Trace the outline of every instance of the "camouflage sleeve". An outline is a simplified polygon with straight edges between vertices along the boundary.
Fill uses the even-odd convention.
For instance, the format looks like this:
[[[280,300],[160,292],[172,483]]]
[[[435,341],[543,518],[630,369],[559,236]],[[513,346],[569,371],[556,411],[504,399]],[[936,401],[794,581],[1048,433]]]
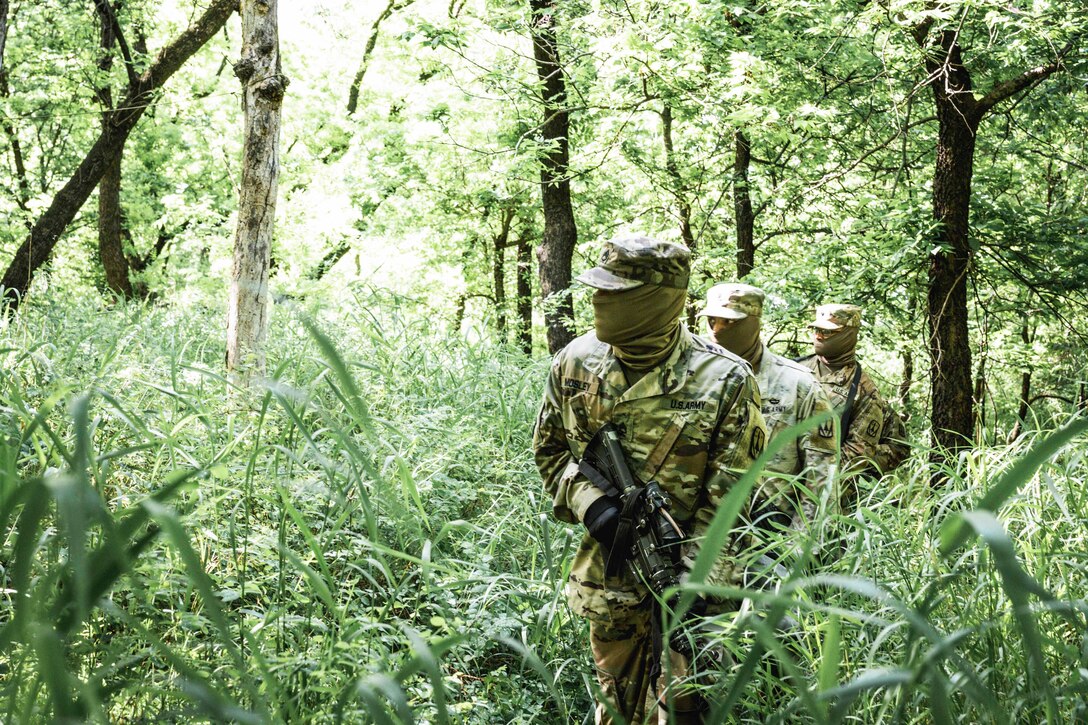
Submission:
[[[558,519],[570,523],[579,523],[591,503],[604,494],[578,472],[577,465],[569,446],[562,415],[562,402],[558,374],[558,362],[553,362],[550,373],[545,384],[544,395],[533,436],[533,446],[535,461],[543,481],[545,490],[552,500],[553,515]]]
[[[842,447],[842,471],[844,476],[875,473],[875,457],[884,423],[884,414],[885,406],[875,389],[860,392],[855,400],[854,413]]]
[[[835,439],[833,422],[830,420],[806,433],[800,441],[801,457],[803,476],[807,490],[801,498],[799,510],[793,516],[792,527],[799,531],[805,523],[814,519],[819,501],[824,490],[831,486],[834,466],[837,458],[837,448]],[[799,420],[806,420],[816,415],[833,411],[831,403],[821,384],[813,380],[805,395],[799,411]]]
[[[906,459],[910,452],[910,447],[907,441],[906,430],[901,418],[890,405],[885,405],[884,418],[881,437],[874,456],[874,462],[882,474],[890,473],[900,466]]]
[[[706,532],[724,497],[745,471],[751,468],[755,460],[762,452],[767,439],[767,431],[760,408],[760,399],[757,384],[751,375],[737,374],[725,399],[732,402],[718,423],[716,435],[710,442],[711,450],[707,470],[704,504],[695,511],[690,556],[696,557]],[[739,569],[733,557],[736,552],[736,542],[724,548],[708,579],[709,584],[731,584],[736,582]]]

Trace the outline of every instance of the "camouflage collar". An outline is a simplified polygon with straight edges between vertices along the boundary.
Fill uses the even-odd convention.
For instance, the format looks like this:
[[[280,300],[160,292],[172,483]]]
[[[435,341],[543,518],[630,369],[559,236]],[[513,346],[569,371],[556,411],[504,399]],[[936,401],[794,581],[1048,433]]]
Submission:
[[[680,339],[672,353],[663,363],[621,393],[617,403],[669,394],[682,386],[687,379],[690,359],[693,346],[691,334],[686,328],[682,328]],[[619,361],[610,353],[611,365],[623,380],[623,374]]]

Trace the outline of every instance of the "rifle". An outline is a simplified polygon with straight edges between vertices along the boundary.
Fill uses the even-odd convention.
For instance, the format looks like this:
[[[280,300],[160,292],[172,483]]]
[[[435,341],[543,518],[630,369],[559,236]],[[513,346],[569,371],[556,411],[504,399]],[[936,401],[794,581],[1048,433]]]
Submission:
[[[619,432],[611,423],[605,423],[586,447],[578,468],[588,480],[607,495],[615,497],[621,501],[620,521],[614,542],[606,551],[606,574],[617,575],[621,566],[626,562],[635,576],[643,580],[655,596],[655,602],[660,602],[666,591],[680,586],[681,564],[681,547],[685,534],[670,513],[668,498],[655,480],[642,485],[631,472],[621,447]],[[668,640],[673,650],[690,659],[693,654],[691,640],[679,629],[675,629]],[[654,612],[655,629],[658,623],[658,612]],[[692,608],[697,615],[698,606]]]

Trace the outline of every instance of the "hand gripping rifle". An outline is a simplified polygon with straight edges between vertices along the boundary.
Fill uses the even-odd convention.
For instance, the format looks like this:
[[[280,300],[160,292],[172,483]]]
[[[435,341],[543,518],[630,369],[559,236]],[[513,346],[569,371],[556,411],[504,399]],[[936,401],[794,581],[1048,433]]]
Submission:
[[[669,501],[655,480],[642,485],[631,472],[621,447],[619,432],[611,423],[605,423],[587,446],[579,465],[580,472],[599,489],[620,501],[621,514],[616,536],[611,547],[606,547],[606,575],[615,576],[626,561],[637,578],[644,580],[659,602],[667,589],[680,586],[681,547],[685,534],[668,511]],[[691,642],[682,630],[673,630],[669,644],[673,650],[688,658],[692,656]],[[659,618],[654,616],[655,629]]]

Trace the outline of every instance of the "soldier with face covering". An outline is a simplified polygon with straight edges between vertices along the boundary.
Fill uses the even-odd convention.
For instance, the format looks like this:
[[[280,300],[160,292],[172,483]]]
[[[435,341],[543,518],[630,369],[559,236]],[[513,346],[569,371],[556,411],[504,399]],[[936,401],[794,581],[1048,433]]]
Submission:
[[[771,439],[786,429],[815,415],[831,411],[831,404],[821,385],[807,368],[774,353],[760,339],[761,322],[765,292],[748,284],[732,283],[714,286],[707,292],[706,305],[699,315],[705,317],[712,336],[723,347],[745,359],[755,372],[761,395],[763,416]],[[771,476],[763,483],[756,498],[754,517],[757,526],[766,526],[772,522],[758,519],[767,518],[787,523],[798,531],[814,516],[821,492],[829,485],[836,456],[833,421],[828,422],[800,436],[791,444],[780,449],[766,467],[767,472],[785,474],[779,477]]]
[[[678,673],[686,673],[692,664],[670,648],[663,654],[653,595],[628,565],[607,574],[605,552],[614,549],[621,501],[598,488],[580,472],[578,463],[597,431],[607,422],[618,428],[622,451],[635,477],[642,482],[656,481],[669,499],[669,510],[684,532],[682,567],[689,568],[724,495],[761,452],[766,438],[755,381],[747,365],[731,354],[693,335],[681,322],[687,293],[690,252],[681,245],[639,237],[606,242],[598,265],[577,278],[593,288],[594,330],[577,338],[554,357],[533,439],[535,458],[556,518],[583,525],[586,532],[572,562],[566,591],[572,611],[589,620],[591,647],[603,699],[596,709],[596,723],[613,723],[611,712],[620,713],[624,722],[701,723],[703,703],[675,682]],[[713,584],[734,584],[734,564],[724,546],[707,581]]]
[[[843,487],[841,501],[844,510],[849,511],[856,505],[857,487],[852,478],[858,475],[878,476],[891,472],[905,460],[909,453],[904,427],[900,418],[884,400],[873,382],[856,358],[856,348],[861,322],[861,308],[851,304],[827,304],[816,307],[816,320],[811,326],[814,331],[814,354],[798,361],[813,372],[828,393],[835,410],[841,417]]]

